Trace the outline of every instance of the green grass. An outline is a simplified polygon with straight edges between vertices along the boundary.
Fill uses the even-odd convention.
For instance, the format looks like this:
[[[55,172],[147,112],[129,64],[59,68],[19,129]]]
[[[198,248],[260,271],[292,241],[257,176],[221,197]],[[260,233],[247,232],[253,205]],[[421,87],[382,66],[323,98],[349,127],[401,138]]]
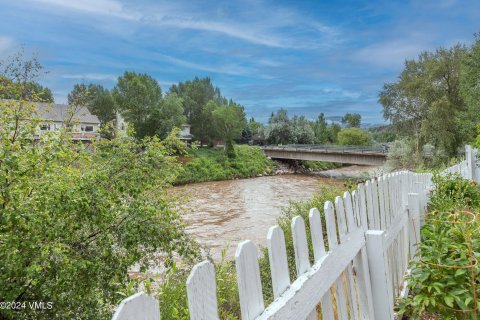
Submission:
[[[226,156],[222,148],[200,148],[195,150],[191,150],[187,157],[182,159],[184,163],[182,172],[175,182],[178,184],[219,180],[227,180],[237,178],[247,178],[256,176],[262,174],[271,174],[276,167],[275,162],[267,158],[263,153],[260,148],[256,147],[241,145],[235,146],[236,158],[230,159]]]
[[[342,164],[328,162],[314,161],[310,161],[304,160],[306,161],[301,161],[301,164],[307,169],[311,169],[314,171],[319,171],[333,169],[337,168],[342,166]]]

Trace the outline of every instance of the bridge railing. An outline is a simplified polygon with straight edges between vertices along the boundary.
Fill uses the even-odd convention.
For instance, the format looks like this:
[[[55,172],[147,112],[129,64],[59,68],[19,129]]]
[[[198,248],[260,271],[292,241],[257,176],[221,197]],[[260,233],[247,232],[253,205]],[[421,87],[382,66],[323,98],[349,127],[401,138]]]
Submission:
[[[311,150],[315,150],[328,152],[357,153],[377,153],[384,154],[388,152],[388,146],[354,146],[332,145],[325,145],[303,144],[289,144],[287,145],[270,145],[262,147],[265,149],[290,149]]]

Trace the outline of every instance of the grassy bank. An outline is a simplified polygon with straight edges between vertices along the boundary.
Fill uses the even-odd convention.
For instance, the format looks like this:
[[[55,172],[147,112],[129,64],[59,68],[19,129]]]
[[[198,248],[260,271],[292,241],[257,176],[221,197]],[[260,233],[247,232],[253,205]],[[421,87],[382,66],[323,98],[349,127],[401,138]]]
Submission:
[[[237,145],[235,149],[237,156],[230,160],[224,153],[223,148],[200,148],[195,150],[191,150],[187,156],[180,160],[184,163],[183,169],[176,181],[177,184],[182,184],[218,180],[226,180],[236,178],[247,178],[256,176],[262,174],[270,174],[275,170],[276,166],[275,162],[267,158],[259,148],[245,145]]]
[[[310,169],[313,171],[320,171],[338,168],[342,166],[342,164],[329,162],[315,161],[308,161],[304,160],[306,161],[301,161],[300,163],[304,168],[308,170]]]

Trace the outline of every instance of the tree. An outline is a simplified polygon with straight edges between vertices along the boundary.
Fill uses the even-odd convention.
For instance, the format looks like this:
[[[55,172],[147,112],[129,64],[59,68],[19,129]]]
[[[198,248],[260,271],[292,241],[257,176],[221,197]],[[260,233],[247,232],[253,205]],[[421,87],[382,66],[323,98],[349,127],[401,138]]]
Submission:
[[[26,61],[23,50],[21,50],[4,61],[0,61],[0,99],[22,100],[25,101],[39,102],[54,103],[54,99],[50,89],[39,84],[37,80],[42,74],[42,68],[36,56]]]
[[[183,257],[191,257],[195,252],[192,242],[183,229],[184,225],[168,193],[169,186],[174,180],[180,168],[171,148],[173,144],[182,145],[174,135],[161,142],[158,138],[149,138],[137,142],[129,137],[95,141],[91,148],[84,148],[70,139],[69,135],[63,132],[42,135],[41,144],[31,140],[40,123],[35,114],[35,104],[24,100],[16,101],[2,100],[0,105],[0,296],[2,301],[41,301],[54,303],[52,309],[36,310],[28,308],[17,310],[0,309],[0,319],[103,319],[111,317],[111,310],[124,296],[131,281],[127,270],[136,263],[145,271],[155,260],[151,258],[161,252],[169,262],[178,254]],[[31,79],[38,69],[27,62],[17,66]],[[19,97],[29,97],[18,90]]]
[[[461,112],[459,118],[461,125],[460,127],[465,138],[465,141],[469,142],[475,139],[476,133],[476,127],[480,122],[480,91],[479,87],[480,71],[480,34],[475,34],[475,41],[466,57],[463,61],[460,78],[460,92],[465,102],[466,107],[465,111]]]
[[[315,139],[315,134],[313,130],[309,121],[303,116],[294,116],[292,119],[292,127],[294,142],[300,144],[313,144]]]
[[[333,122],[329,128],[328,129],[328,139],[330,143],[337,143],[338,141],[338,134],[342,129],[339,123]]]
[[[180,128],[186,121],[182,104],[183,103],[182,99],[175,94],[170,92],[165,98],[161,100],[160,106],[157,117],[158,117],[159,121],[158,127],[156,133],[159,137],[164,138],[168,136],[168,135],[175,127]]]
[[[410,60],[405,62],[405,67],[400,76],[398,82],[385,84],[379,95],[379,101],[383,106],[384,119],[391,121],[400,133],[411,137],[415,137],[417,154],[421,152],[420,146],[427,142],[431,143],[437,148],[441,148],[450,156],[455,155],[457,149],[463,142],[458,116],[466,108],[459,90],[459,77],[461,65],[466,53],[466,47],[457,45],[449,49],[441,48],[432,53],[428,52],[422,52],[417,60]]]
[[[253,136],[259,134],[260,132],[264,127],[264,126],[262,123],[255,121],[256,120],[252,117],[251,116],[247,125],[252,135]]]
[[[138,74],[134,72],[130,72],[126,71],[123,76],[119,77],[117,84],[114,88],[112,93],[118,109],[126,121],[133,126],[135,133],[138,138],[155,135],[158,129],[160,120],[158,116],[160,113],[162,95],[162,91],[157,81],[147,74]]]
[[[241,134],[243,129],[246,125],[245,113],[243,107],[235,103],[231,102],[226,106],[217,106],[212,113],[213,121],[214,121],[216,130],[220,138],[224,139],[226,148],[226,154],[231,158],[235,157],[233,146],[233,139],[238,138]],[[213,101],[209,103],[214,103]]]
[[[265,137],[269,144],[286,144],[290,143],[294,140],[293,129],[289,118],[286,110],[281,108],[274,114],[273,112],[269,120],[269,123],[265,130]]]
[[[315,143],[318,144],[324,144],[328,142],[329,142],[329,138],[328,125],[326,121],[325,117],[323,113],[320,113],[317,119],[313,124],[313,128],[315,137]]]
[[[212,130],[211,120],[212,122],[212,105],[207,105],[211,100],[217,105],[224,105],[229,104],[227,100],[221,96],[220,89],[212,84],[210,79],[208,77],[201,79],[196,76],[194,80],[184,82],[172,86],[169,91],[171,93],[175,93],[183,99],[183,108],[188,122],[191,126],[192,133],[202,144],[212,141],[215,134]]]
[[[368,145],[369,143],[369,138],[368,134],[364,131],[358,128],[345,128],[347,129],[342,129],[338,134],[338,143],[341,145]]]
[[[75,84],[72,90],[68,95],[68,105],[83,106],[88,107],[88,110],[98,118],[102,125],[104,125],[116,119],[116,107],[115,102],[111,93],[109,90],[100,85],[92,84],[87,85],[83,84]]]
[[[342,124],[346,125],[347,128],[353,128],[351,127],[360,128],[361,120],[361,115],[357,113],[346,113],[342,118],[341,120]]]

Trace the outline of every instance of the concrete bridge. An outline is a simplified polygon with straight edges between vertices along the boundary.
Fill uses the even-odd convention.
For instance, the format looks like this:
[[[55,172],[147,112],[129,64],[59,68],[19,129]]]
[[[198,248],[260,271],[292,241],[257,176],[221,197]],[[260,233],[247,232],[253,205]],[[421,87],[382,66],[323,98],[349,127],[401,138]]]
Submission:
[[[364,165],[382,165],[386,162],[387,149],[384,147],[371,147],[349,146],[323,145],[286,145],[284,146],[266,146],[262,148],[266,156],[275,159],[307,160],[314,161],[333,162],[338,163]]]

